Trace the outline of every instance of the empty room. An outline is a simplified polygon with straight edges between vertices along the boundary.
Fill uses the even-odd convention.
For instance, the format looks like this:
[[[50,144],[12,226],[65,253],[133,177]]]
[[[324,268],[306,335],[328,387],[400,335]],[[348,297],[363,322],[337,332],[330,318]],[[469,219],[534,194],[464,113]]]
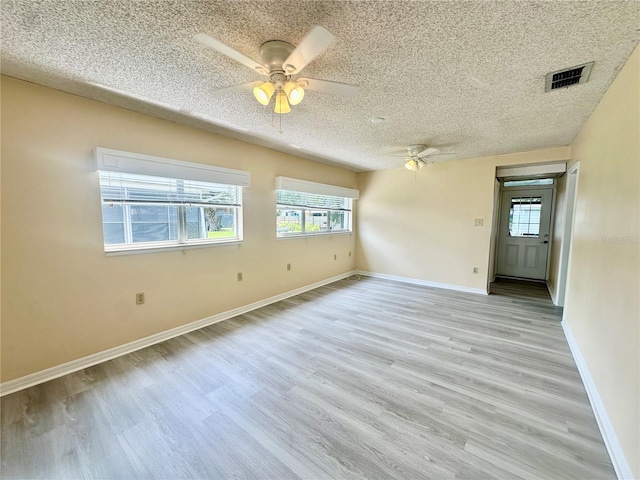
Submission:
[[[8,479],[639,479],[640,472],[640,1],[540,1],[2,0],[1,12],[0,315],[0,477]]]

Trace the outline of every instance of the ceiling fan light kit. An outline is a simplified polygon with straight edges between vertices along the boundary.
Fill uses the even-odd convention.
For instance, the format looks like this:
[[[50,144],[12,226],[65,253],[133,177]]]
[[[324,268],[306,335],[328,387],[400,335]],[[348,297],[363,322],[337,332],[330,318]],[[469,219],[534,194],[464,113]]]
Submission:
[[[279,114],[283,114],[291,112],[291,109],[287,100],[286,94],[282,92],[277,92],[276,98],[274,112]]]
[[[414,144],[407,147],[408,157],[406,157],[405,168],[415,172],[421,169],[430,162],[427,161],[429,157],[438,155],[442,158],[451,157],[455,157],[456,153],[441,153],[437,148],[429,147],[423,144]]]
[[[425,164],[425,162],[419,159],[409,159],[405,164],[405,168],[412,171],[416,171],[422,168]]]
[[[253,88],[253,92],[256,99],[263,105],[268,105],[275,91],[275,86],[270,82],[265,82],[260,85]]]
[[[354,86],[340,83],[309,79],[299,79],[292,81],[291,76],[297,74],[319,55],[323,53],[335,40],[335,36],[321,26],[315,26],[310,30],[297,47],[287,42],[279,40],[270,40],[261,45],[260,50],[261,64],[255,61],[218,40],[204,33],[199,33],[194,36],[195,40],[210,48],[215,50],[263,75],[268,76],[269,80],[256,86],[256,82],[251,82],[244,84],[224,88],[214,91],[214,94],[225,94],[241,90],[252,89],[255,97],[262,105],[268,106],[275,92],[276,97],[274,111],[277,115],[291,112],[290,105],[297,105],[303,100],[306,88],[322,92],[346,95],[353,95],[358,90]]]
[[[269,81],[263,83],[253,89],[254,96],[263,105],[268,105],[275,91],[276,94],[276,101],[274,107],[274,112],[278,114],[283,114],[291,112],[290,105],[298,105],[304,96],[304,90],[296,84],[291,81],[290,75],[297,70],[292,64],[283,65],[295,50],[294,46],[287,42],[277,40],[273,40],[264,43],[260,48],[261,59],[268,70]]]
[[[291,105],[296,105],[300,103],[304,97],[304,89],[300,86],[288,80],[283,87],[284,92],[287,96],[288,100]]]
[[[254,95],[258,102],[265,106],[269,104],[274,92],[278,92],[276,98],[278,101],[278,96],[283,94],[286,98],[287,108],[280,108],[277,102],[274,109],[274,113],[288,113],[292,110],[287,105],[296,105],[300,103],[304,96],[304,89],[291,81],[286,77],[287,79],[283,85],[281,82],[275,83],[272,81],[265,82],[253,88]]]

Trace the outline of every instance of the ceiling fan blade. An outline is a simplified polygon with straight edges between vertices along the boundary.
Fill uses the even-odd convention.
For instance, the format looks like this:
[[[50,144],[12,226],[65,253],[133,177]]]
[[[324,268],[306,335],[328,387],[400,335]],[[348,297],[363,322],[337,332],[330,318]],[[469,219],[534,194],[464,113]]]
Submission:
[[[457,157],[457,153],[437,153],[439,154],[434,154],[430,156],[429,155],[429,160],[439,162],[448,160],[453,159]]]
[[[318,26],[314,26],[303,39],[284,62],[283,67],[287,75],[297,74],[307,65],[326,50],[335,40],[335,36],[323,27]]]
[[[358,90],[358,87],[351,85],[335,82],[326,81],[307,78],[303,78],[296,81],[297,84],[305,89],[317,91],[325,93],[334,94],[345,96],[352,96],[356,94]]]
[[[253,89],[255,87],[265,82],[262,81],[253,81],[255,82],[250,82],[242,84],[226,87],[219,89],[214,90],[210,93],[214,96],[223,95],[231,93]]]
[[[435,155],[439,153],[439,150],[435,148],[430,147],[417,154],[418,157],[423,157],[428,156]]]
[[[268,76],[269,72],[267,67],[264,66],[218,40],[204,33],[198,33],[193,38],[200,43],[215,50],[261,74]]]

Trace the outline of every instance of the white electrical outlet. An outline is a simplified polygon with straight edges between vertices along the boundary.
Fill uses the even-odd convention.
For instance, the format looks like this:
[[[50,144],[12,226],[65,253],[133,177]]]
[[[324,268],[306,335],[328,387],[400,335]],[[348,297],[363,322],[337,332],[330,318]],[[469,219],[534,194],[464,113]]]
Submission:
[[[476,274],[477,274],[479,270],[478,267],[473,267],[473,273]]]
[[[136,296],[136,304],[139,305],[144,304],[145,300],[145,294],[143,293],[137,293]]]

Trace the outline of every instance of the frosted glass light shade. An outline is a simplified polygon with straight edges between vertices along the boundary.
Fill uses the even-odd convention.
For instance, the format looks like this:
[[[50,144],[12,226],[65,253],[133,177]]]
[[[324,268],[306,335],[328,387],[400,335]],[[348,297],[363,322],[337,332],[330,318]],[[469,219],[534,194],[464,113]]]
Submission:
[[[263,105],[268,105],[269,102],[275,90],[274,84],[270,82],[266,82],[256,87],[254,87],[253,92],[256,99]]]
[[[285,93],[281,92],[276,94],[276,98],[274,112],[279,114],[283,114],[291,112],[290,106]]]
[[[304,96],[304,89],[294,83],[289,81],[284,85],[283,89],[287,96],[288,100],[291,105],[295,105],[299,104],[302,100]]]
[[[420,169],[425,165],[422,161],[414,159],[409,159],[405,164],[405,168],[412,171],[416,171]]]

